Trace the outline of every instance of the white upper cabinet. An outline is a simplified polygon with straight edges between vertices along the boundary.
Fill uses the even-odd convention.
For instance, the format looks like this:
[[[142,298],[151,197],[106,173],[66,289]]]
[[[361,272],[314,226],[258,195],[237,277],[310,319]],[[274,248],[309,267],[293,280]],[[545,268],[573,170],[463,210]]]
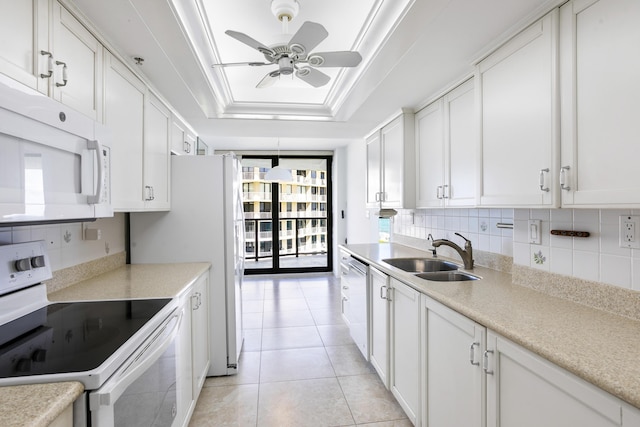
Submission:
[[[366,175],[367,181],[366,202],[368,207],[373,208],[377,207],[390,208],[415,208],[415,186],[414,113],[403,113],[367,139],[367,170]]]
[[[58,3],[44,0],[32,0],[20,1],[0,0],[0,40],[7,41],[0,44],[0,72],[22,83],[51,97],[97,121],[102,121],[103,46],[83,25]]]
[[[145,112],[143,158],[144,158],[143,175],[145,210],[169,210],[170,206],[170,156],[171,112],[158,98],[148,91],[146,95]]]
[[[637,0],[575,0],[563,6],[560,13],[560,36],[562,104],[562,147],[561,164],[564,182],[562,193],[562,204],[571,207],[640,207],[640,169],[637,164],[640,156],[640,4]]]
[[[197,149],[196,145],[197,139],[195,135],[186,125],[181,119],[174,114],[172,117],[171,134],[171,152],[177,155],[195,155]]]
[[[144,202],[142,178],[143,158],[144,112],[144,103],[146,87],[127,67],[110,54],[106,54],[105,86],[105,125],[110,129],[112,144],[111,150],[112,180],[112,205],[115,211],[128,211],[144,209]]]
[[[476,126],[473,81],[467,81],[440,99],[431,104],[416,114],[415,121],[416,156],[416,207],[421,208],[449,206],[456,207],[475,205],[476,149]]]
[[[557,44],[558,10],[554,11],[526,29],[477,65],[476,72],[477,96],[480,116],[481,134],[478,160],[479,164],[478,185],[479,204],[483,206],[538,207],[554,207],[559,205],[558,189],[554,184],[557,179],[559,166],[559,101],[557,83]]]
[[[48,44],[49,13],[47,0],[25,0],[21,1],[9,0],[0,0],[0,41],[0,72],[28,86],[45,94],[48,94],[48,79],[41,77],[41,74],[47,74],[49,65],[48,55],[39,53],[41,51],[48,52]]]

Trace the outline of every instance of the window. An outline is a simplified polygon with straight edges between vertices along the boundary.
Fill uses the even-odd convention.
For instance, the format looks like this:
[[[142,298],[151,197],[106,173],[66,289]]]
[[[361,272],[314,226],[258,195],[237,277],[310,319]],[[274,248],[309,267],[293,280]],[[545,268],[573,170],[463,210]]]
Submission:
[[[264,193],[271,193],[271,184],[269,183],[260,183],[261,192]]]
[[[260,202],[260,212],[271,212],[271,203],[269,202]]]
[[[297,206],[297,210],[298,212],[305,211],[306,209],[306,203],[298,203]]]
[[[293,221],[286,221],[286,230],[291,231],[293,228]]]
[[[319,206],[320,204],[320,208],[319,210],[324,212],[325,210],[326,212],[326,203],[320,203]]]
[[[255,223],[252,221],[245,221],[245,231],[248,232],[254,232],[255,230]]]
[[[305,194],[305,187],[301,186],[298,186],[298,194]]]
[[[311,222],[311,227],[315,228],[316,226],[317,228],[317,220],[315,219],[314,218]]]
[[[290,184],[285,184],[287,185],[282,185],[282,192],[285,194],[292,194],[292,185]]]
[[[253,172],[253,167],[249,166],[242,166],[242,172],[245,173],[249,173]]]
[[[325,187],[321,187],[320,189],[319,187],[319,194],[322,195],[326,195],[326,189]]]
[[[286,247],[289,251],[290,250],[293,248],[293,239],[287,239],[286,243],[287,243]]]
[[[292,212],[292,204],[291,202],[287,202],[286,205],[286,212]]]
[[[249,202],[243,202],[243,211],[246,213],[253,213],[254,209],[253,208],[253,203]]]
[[[317,211],[318,209],[318,203],[311,203],[311,210],[313,211]]]
[[[313,169],[310,173],[310,177],[313,179],[315,179],[317,174],[318,173],[314,170]]]
[[[260,242],[260,253],[263,254],[270,254],[272,250],[272,242],[270,241],[262,241],[264,242]]]
[[[311,187],[311,194],[315,195],[318,194],[318,188],[316,187]]]
[[[251,253],[251,254],[255,253],[255,247],[254,242],[245,242],[245,251],[247,254]]]
[[[249,183],[242,183],[243,193],[248,193],[250,192],[251,184]]]
[[[320,179],[325,179],[326,172],[322,171],[320,173]]]
[[[316,235],[312,235],[311,238],[311,242],[312,244],[316,244],[317,242],[317,237]]]
[[[272,230],[272,226],[271,222],[265,221],[261,221],[260,224],[260,232],[271,232]]]
[[[307,171],[303,170],[297,170],[296,172],[297,176],[306,177],[307,173]]]

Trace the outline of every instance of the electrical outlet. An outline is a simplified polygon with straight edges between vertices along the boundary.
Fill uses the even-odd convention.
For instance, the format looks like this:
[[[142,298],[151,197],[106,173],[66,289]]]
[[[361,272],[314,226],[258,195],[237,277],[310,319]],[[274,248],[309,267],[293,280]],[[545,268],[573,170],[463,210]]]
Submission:
[[[640,236],[637,234],[640,229],[640,216],[628,215],[622,215],[619,219],[619,247],[640,249]]]

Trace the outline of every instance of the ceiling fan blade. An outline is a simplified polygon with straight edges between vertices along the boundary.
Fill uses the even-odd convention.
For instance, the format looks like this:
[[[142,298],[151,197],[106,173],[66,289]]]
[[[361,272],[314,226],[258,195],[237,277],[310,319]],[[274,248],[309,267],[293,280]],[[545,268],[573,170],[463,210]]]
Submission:
[[[289,42],[289,47],[294,53],[304,57],[329,35],[324,27],[320,24],[309,21],[305,21]]]
[[[280,74],[279,70],[277,70],[266,74],[263,78],[256,86],[256,88],[264,88],[272,86],[278,79]]]
[[[330,77],[326,74],[320,71],[310,67],[301,67],[296,72],[296,76],[307,83],[314,87],[320,87],[326,85],[330,81]]]
[[[212,67],[221,67],[240,66],[258,66],[269,65],[273,65],[273,63],[259,62],[239,62],[237,63],[229,63],[213,64]]]
[[[257,50],[266,55],[272,56],[276,55],[274,51],[265,45],[261,43],[249,36],[243,33],[230,30],[228,30],[224,33],[247,45]]]
[[[307,59],[308,64],[314,67],[354,67],[360,64],[362,57],[357,51],[336,51],[334,52],[326,52],[312,53]]]

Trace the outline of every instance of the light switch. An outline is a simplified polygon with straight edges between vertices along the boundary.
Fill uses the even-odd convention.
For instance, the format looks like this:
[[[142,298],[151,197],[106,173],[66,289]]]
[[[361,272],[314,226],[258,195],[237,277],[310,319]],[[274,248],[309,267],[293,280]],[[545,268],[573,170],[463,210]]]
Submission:
[[[536,244],[541,244],[541,220],[528,220],[528,229],[529,243]]]

